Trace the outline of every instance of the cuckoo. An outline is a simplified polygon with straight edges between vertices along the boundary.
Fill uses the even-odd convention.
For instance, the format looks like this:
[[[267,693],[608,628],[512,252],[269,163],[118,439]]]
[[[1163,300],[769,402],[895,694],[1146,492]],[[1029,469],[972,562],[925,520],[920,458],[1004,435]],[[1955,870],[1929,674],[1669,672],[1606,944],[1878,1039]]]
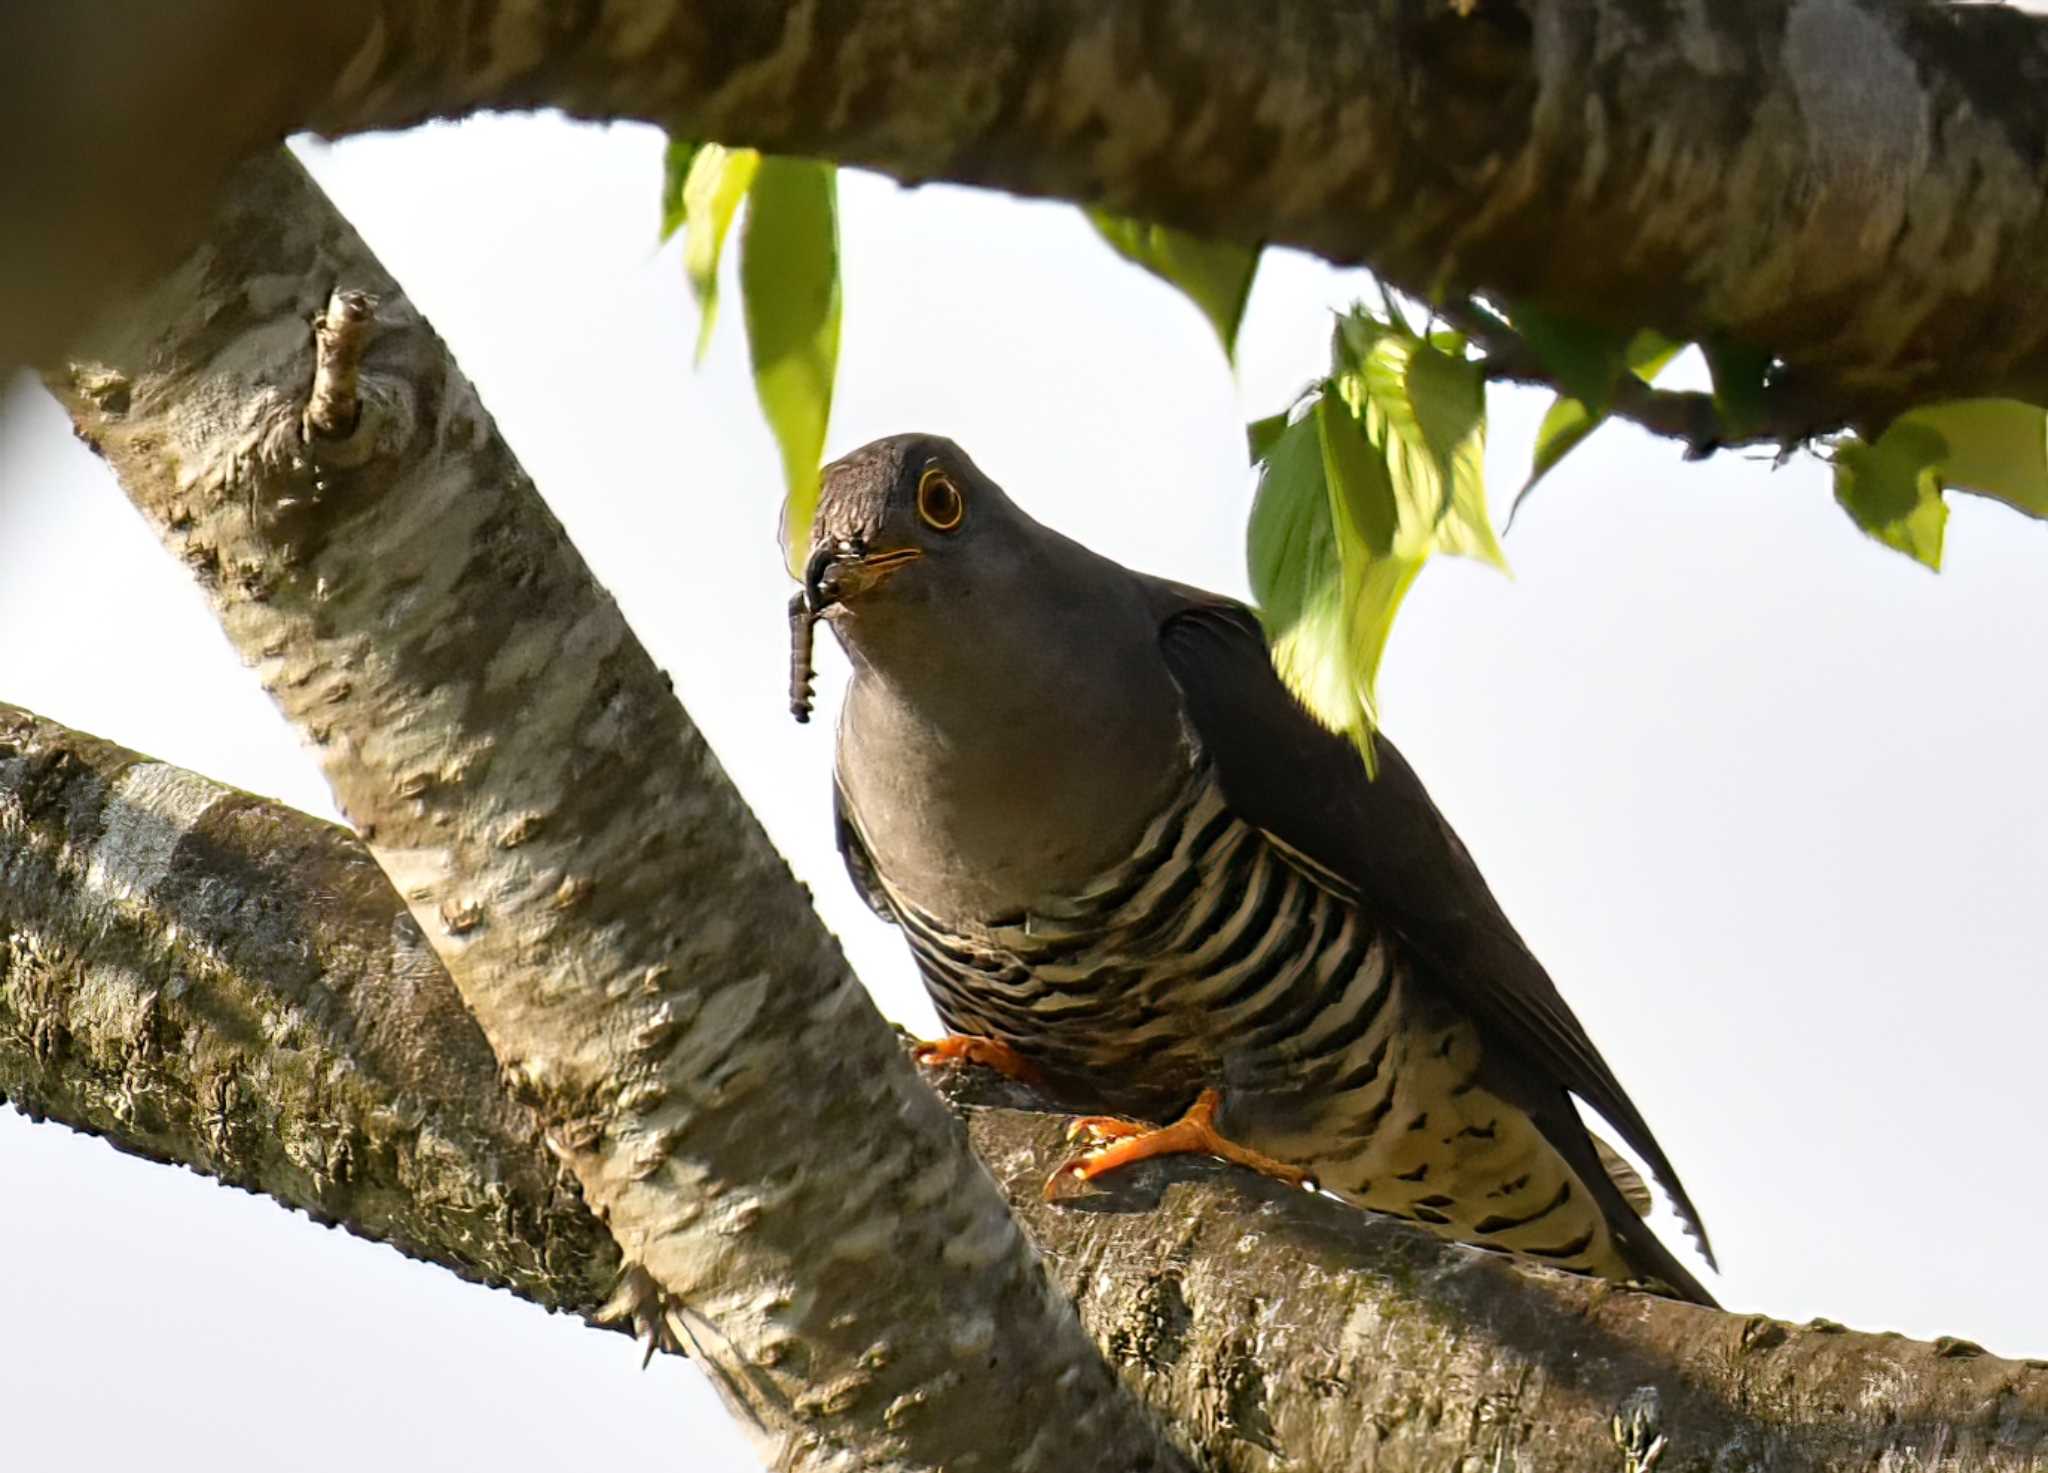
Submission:
[[[948,439],[911,434],[876,441],[825,468],[803,589],[792,602],[795,714],[807,715],[811,628],[825,619],[853,667],[838,724],[834,794],[838,842],[855,887],[906,938],[948,1038],[920,1051],[925,1059],[985,1062],[1103,1114],[1076,1122],[1085,1149],[1048,1187],[1172,1151],[1212,1153],[1479,1248],[1712,1303],[1705,1289],[1643,1221],[1650,1196],[1632,1167],[1582,1122],[1571,1097],[1586,1103],[1648,1164],[1711,1264],[1699,1216],[1646,1124],[1400,753],[1379,737],[1376,776],[1283,685],[1254,612],[1232,599],[1129,570],[1031,519]]]

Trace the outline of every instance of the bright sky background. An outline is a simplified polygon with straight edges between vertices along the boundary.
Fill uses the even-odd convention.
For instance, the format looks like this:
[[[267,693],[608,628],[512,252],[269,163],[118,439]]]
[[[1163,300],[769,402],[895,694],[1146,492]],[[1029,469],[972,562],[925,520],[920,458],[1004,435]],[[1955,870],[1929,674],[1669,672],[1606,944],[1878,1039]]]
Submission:
[[[1389,725],[1682,1170],[1727,1268],[1713,1286],[1730,1308],[1977,1340],[2006,1355],[2048,1355],[2048,1282],[2036,1241],[2048,1204],[2039,1140],[2048,806],[2038,760],[2048,716],[2048,528],[1957,496],[1940,578],[1862,538],[1833,504],[1824,467],[1729,456],[1687,466],[1674,446],[1610,426],[1552,475],[1505,544],[1517,577],[1445,561],[1426,570],[1396,630],[1380,687]],[[855,899],[832,850],[826,788],[842,660],[821,640],[821,722],[799,729],[786,715],[785,581],[775,544],[778,463],[751,400],[735,293],[706,367],[690,372],[695,323],[675,248],[654,246],[660,139],[652,130],[492,120],[304,150],[323,183],[448,341],[537,483],[661,663],[889,1014],[925,1031],[931,1021],[902,944]],[[642,1374],[635,1349],[197,1178],[0,1110],[0,1405],[19,1466],[330,1469],[577,1465],[751,1467],[693,1368],[669,1360]],[[1235,383],[1195,309],[1108,253],[1073,209],[844,175],[845,343],[831,454],[906,428],[950,433],[1033,514],[1127,563],[1242,593],[1243,420],[1277,409],[1324,364],[1329,309],[1368,290],[1362,277],[1275,252],[1260,271]],[[312,811],[328,812],[317,769],[232,655],[197,593],[40,392],[21,385],[0,410],[0,698]],[[1541,398],[1495,394],[1490,470],[1497,516],[1522,478]]]

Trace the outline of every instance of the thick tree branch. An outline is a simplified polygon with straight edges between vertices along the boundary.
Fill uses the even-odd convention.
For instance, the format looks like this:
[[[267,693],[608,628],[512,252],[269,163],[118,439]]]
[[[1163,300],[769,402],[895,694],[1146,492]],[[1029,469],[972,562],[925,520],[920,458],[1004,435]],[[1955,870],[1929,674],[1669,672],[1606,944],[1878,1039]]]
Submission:
[[[1662,1473],[1690,1469],[2032,1468],[2048,1449],[2048,1363],[2003,1362],[1955,1339],[1928,1344],[1708,1311],[1561,1276],[1524,1273],[1400,1226],[1206,1163],[1148,1166],[1088,1210],[1045,1205],[1039,1184],[1066,1149],[1059,1116],[980,1070],[941,1077],[1016,1211],[1120,1373],[1217,1469],[1518,1467],[1592,1473],[1654,1466]],[[139,1154],[187,1161],[477,1278],[473,1244],[441,1221],[489,1234],[510,1289],[588,1315],[600,1291],[598,1227],[567,1193],[542,1210],[479,1214],[449,1207],[493,1198],[502,1183],[549,1182],[555,1167],[533,1129],[473,1125],[520,1119],[446,976],[418,944],[401,903],[347,832],[4,707],[0,711],[0,919],[11,942],[0,984],[0,1089]],[[200,1106],[230,1067],[235,1090],[229,1128]],[[915,1333],[942,1340],[954,1327],[941,1305]],[[308,1079],[342,1080],[312,1109]],[[559,1257],[561,1276],[521,1271]]]
[[[645,118],[685,135],[838,158],[914,181],[941,178],[1113,206],[1222,237],[1300,245],[1429,296],[1480,289],[1602,323],[1751,342],[1786,360],[1785,386],[1827,405],[1831,423],[1878,420],[1911,402],[1984,393],[2048,400],[2048,291],[2036,266],[2048,246],[2048,20],[2002,7],[1903,0],[1762,0],[1677,8],[1614,0],[1486,0],[1466,16],[1445,0],[1280,0],[1244,7],[1179,0],[802,0],[784,6],[725,0],[337,0],[295,24],[248,0],[210,0],[176,55],[196,92],[234,82],[227,106],[169,111],[147,87],[134,108],[108,108],[120,90],[51,84],[135,23],[102,7],[43,7],[0,38],[0,98],[19,79],[48,135],[72,164],[115,156],[170,160],[188,203],[235,160],[296,124],[339,134],[488,108],[559,107],[585,118]],[[1,175],[95,184],[92,211],[31,208],[11,241],[27,260],[0,273],[0,305],[50,315],[46,279],[74,280],[66,252],[169,236],[140,204],[114,228],[119,180],[16,164]],[[261,89],[218,38],[258,24],[273,46]]]
[[[2048,1362],[2004,1362],[1957,1338],[1923,1344],[1816,1321],[1804,1328],[1756,1315],[1721,1313],[1557,1273],[1537,1273],[1219,1165],[1157,1165],[1089,1213],[1046,1205],[1038,1191],[1047,1165],[1066,1153],[1062,1122],[1015,1089],[978,1072],[955,1080],[948,1094],[967,1104],[974,1146],[1001,1180],[1019,1217],[1126,1378],[1193,1427],[1203,1451],[1243,1473],[1356,1468],[1395,1473],[1525,1468],[1551,1473],[1715,1473],[1735,1469],[1820,1473],[1909,1468],[2031,1473],[2048,1454]]]
[[[782,1466],[966,1467],[993,1445],[1017,1468],[1173,1468],[1181,1462],[1104,1363],[943,1109],[922,1086],[795,883],[655,668],[536,495],[441,344],[296,163],[279,151],[244,168],[224,196],[202,247],[147,294],[126,302],[53,386],[134,501],[206,590],[230,637],[317,752],[337,797],[459,988],[510,1081],[630,1261],[694,1325],[704,1352]],[[303,433],[315,373],[311,324],[338,285],[379,302],[354,378],[354,426],[339,440]]]
[[[18,365],[49,362],[96,306],[170,265],[198,239],[229,169],[298,128],[368,33],[372,11],[355,0],[279,5],[263,0],[184,0],[168,5],[74,5],[55,0],[0,4],[0,219],[0,382]]]
[[[367,852],[347,831],[0,704],[0,1093],[33,1118],[52,1117],[140,1156],[187,1166],[547,1307],[593,1317],[618,1280],[619,1251],[544,1147],[538,1123],[498,1087],[492,1052],[411,917]]]

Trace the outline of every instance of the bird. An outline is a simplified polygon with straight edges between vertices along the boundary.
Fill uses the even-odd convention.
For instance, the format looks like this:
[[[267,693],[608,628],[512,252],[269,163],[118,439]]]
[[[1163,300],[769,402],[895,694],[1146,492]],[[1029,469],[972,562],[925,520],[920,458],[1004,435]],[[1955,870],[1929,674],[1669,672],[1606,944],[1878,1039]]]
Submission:
[[[1211,1154],[1486,1251],[1712,1305],[1711,1294],[1644,1222],[1651,1196],[1633,1166],[1582,1121],[1572,1097],[1584,1101],[1650,1166],[1709,1265],[1714,1259],[1699,1214],[1647,1125],[1397,748],[1376,733],[1376,767],[1302,705],[1276,671],[1257,612],[1237,600],[1127,568],[1031,518],[950,439],[908,433],[873,441],[823,468],[802,587],[792,600],[794,711],[808,715],[812,625],[826,623],[852,667],[837,725],[832,794],[836,838],[849,878],[869,907],[901,930],[947,1036],[917,1050],[926,1064],[983,1063],[1093,1109],[1069,1133],[1088,1148],[1054,1175],[1048,1194],[1156,1155]]]

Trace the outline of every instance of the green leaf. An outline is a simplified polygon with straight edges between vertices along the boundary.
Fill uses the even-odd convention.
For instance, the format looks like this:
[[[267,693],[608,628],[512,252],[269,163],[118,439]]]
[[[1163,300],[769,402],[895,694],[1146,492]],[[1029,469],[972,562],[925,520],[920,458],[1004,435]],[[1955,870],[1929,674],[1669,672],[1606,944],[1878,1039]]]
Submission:
[[[694,142],[670,139],[665,149],[661,198],[660,240],[665,243],[685,223],[684,186],[692,162],[701,145]]]
[[[1453,329],[1439,328],[1428,333],[1428,342],[1435,348],[1455,358],[1465,358],[1469,339],[1464,333]]]
[[[684,270],[701,315],[694,358],[701,363],[710,343],[718,308],[718,271],[723,244],[736,211],[756,179],[763,157],[753,149],[729,149],[717,144],[706,144],[695,150],[680,194],[685,229]]]
[[[1340,553],[1349,545],[1376,559],[1416,553],[1428,540],[1427,533],[1414,526],[1414,517],[1405,528],[1401,495],[1383,443],[1377,443],[1363,432],[1338,380],[1333,380],[1313,407],[1318,439]]]
[[[1616,381],[1629,365],[1627,356],[1631,343],[1631,335],[1536,308],[1520,307],[1509,310],[1512,326],[1536,354],[1563,393],[1586,404],[1596,418],[1606,412]]]
[[[1269,630],[1276,635],[1299,620],[1324,587],[1335,583],[1336,553],[1317,426],[1311,415],[1284,426],[1262,455],[1259,482],[1247,528],[1247,568],[1251,590]]]
[[[1486,510],[1483,485],[1483,382],[1478,364],[1361,312],[1340,321],[1333,340],[1333,371],[1307,416],[1290,423],[1259,422],[1261,478],[1248,529],[1248,569],[1279,673],[1308,710],[1357,745],[1370,771],[1375,769],[1376,677],[1393,621],[1414,578],[1432,553],[1453,552],[1504,565]]]
[[[1910,425],[1930,429],[1941,435],[1946,449],[1940,467],[1942,485],[1999,500],[2031,516],[2048,519],[2048,409],[2007,398],[1956,401],[1918,408],[1900,416],[1894,427]]]
[[[1531,470],[1511,506],[1507,521],[1511,528],[1522,505],[1539,481],[1571,451],[1604,422],[1605,416],[1592,414],[1582,400],[1560,395],[1554,399],[1538,429],[1533,450]]]
[[[1352,737],[1370,774],[1377,771],[1373,734],[1379,723],[1375,680],[1396,613],[1429,551],[1400,551],[1404,541],[1398,492],[1387,462],[1363,434],[1341,395],[1332,388],[1318,402],[1314,413],[1341,576],[1341,619],[1309,628],[1311,637],[1292,641],[1281,664],[1283,678],[1293,666],[1291,681],[1326,724]]]
[[[1345,369],[1359,371],[1380,339],[1395,330],[1386,322],[1375,317],[1360,307],[1339,315],[1332,338],[1332,373]]]
[[[1529,481],[1523,487],[1523,494],[1601,423],[1605,416],[1593,415],[1583,401],[1561,396],[1554,401],[1538,428]]]
[[[1605,411],[1594,412],[1586,401],[1566,393],[1557,395],[1539,426],[1533,448],[1531,470],[1510,507],[1506,525],[1512,527],[1524,502],[1539,482],[1569,453],[1593,433],[1606,419]],[[1627,341],[1619,359],[1640,381],[1650,384],[1685,346],[1651,330],[1643,329]]]
[[[1349,413],[1340,403],[1333,414],[1327,394],[1308,415],[1284,428],[1266,457],[1249,525],[1247,543],[1250,580],[1268,635],[1276,670],[1307,709],[1329,728],[1351,737],[1370,771],[1375,771],[1373,683],[1392,617],[1419,561],[1372,555],[1355,520],[1356,508],[1379,500],[1391,507],[1391,491]]]
[[[2048,518],[2048,410],[2015,400],[1983,399],[1946,402],[1914,409],[1898,417],[1873,444],[1852,439],[1837,447],[1835,458],[1836,498],[1864,531],[1930,567],[1939,568],[1947,511],[1941,492],[1951,488],[1995,499],[2036,518]]]
[[[755,174],[741,252],[740,279],[757,395],[780,449],[785,473],[784,544],[792,572],[803,567],[817,497],[819,467],[831,403],[840,335],[841,307],[835,168],[827,163],[765,156]]]
[[[1367,435],[1382,451],[1400,511],[1400,528],[1393,551],[1423,557],[1432,549],[1479,558],[1505,570],[1506,562],[1486,510],[1484,494],[1484,378],[1482,365],[1446,354],[1423,340],[1395,329],[1373,335],[1361,372],[1341,372],[1336,376],[1340,395],[1364,419]],[[1340,339],[1340,354],[1354,340]]]
[[[1684,349],[1685,344],[1668,338],[1649,328],[1637,332],[1629,341],[1624,351],[1624,359],[1630,371],[1644,383],[1652,383],[1661,372]]]
[[[1283,411],[1246,424],[1246,428],[1249,457],[1252,464],[1256,465],[1268,458],[1274,445],[1288,426],[1288,411]]]
[[[1103,239],[1122,256],[1178,289],[1204,313],[1217,335],[1228,358],[1234,359],[1235,341],[1258,262],[1259,250],[1230,243],[1212,241],[1168,227],[1097,209],[1083,211]]]
[[[1725,434],[1730,437],[1746,436],[1763,423],[1766,384],[1772,361],[1768,353],[1748,345],[1720,339],[1706,339],[1700,344],[1712,376],[1715,406]]]
[[[1834,477],[1836,499],[1865,533],[1932,569],[1939,570],[1947,509],[1941,497],[1940,463],[1949,449],[1942,435],[1930,427],[1902,422],[1895,422],[1874,444],[1851,438],[1835,450]]]

